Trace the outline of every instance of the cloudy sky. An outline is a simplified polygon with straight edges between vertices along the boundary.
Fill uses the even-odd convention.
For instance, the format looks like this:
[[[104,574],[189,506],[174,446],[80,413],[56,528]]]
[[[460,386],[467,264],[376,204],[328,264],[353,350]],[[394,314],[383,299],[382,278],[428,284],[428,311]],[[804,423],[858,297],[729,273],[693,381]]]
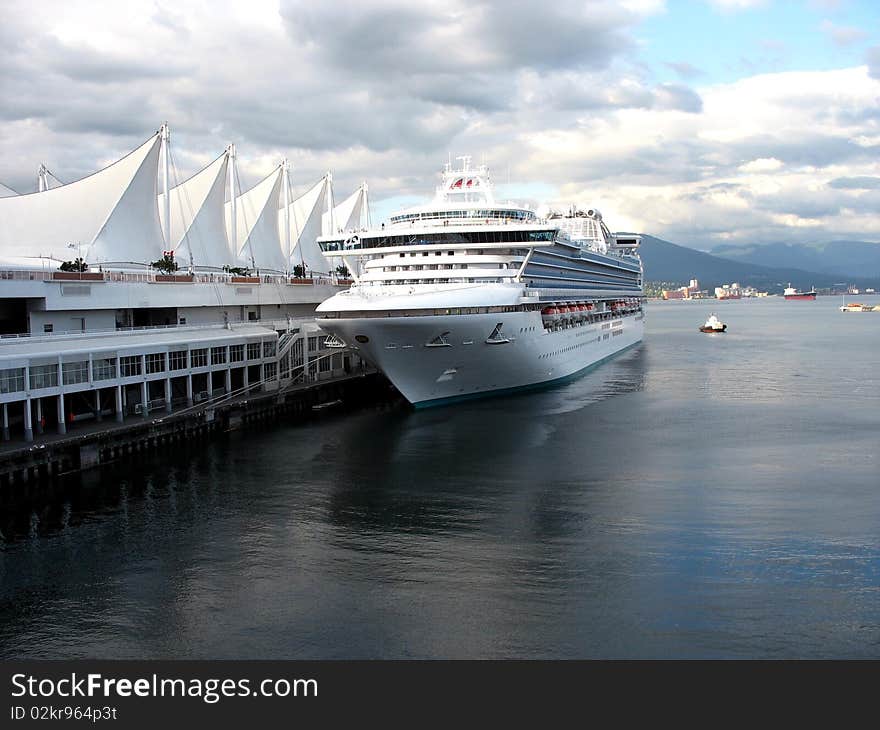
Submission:
[[[622,2],[509,0],[238,0],[110,2],[4,0],[0,32],[0,181],[22,192],[34,190],[36,169],[42,161],[62,180],[71,181],[118,158],[146,138],[167,118],[171,126],[177,174],[187,177],[235,141],[243,184],[254,183],[286,155],[293,163],[295,184],[301,190],[331,168],[339,200],[364,179],[370,184],[375,220],[399,205],[419,202],[432,191],[440,165],[451,155],[469,154],[490,165],[501,196],[532,204],[569,201],[599,207],[613,229],[646,232],[704,250],[720,243],[806,242],[848,238],[880,241],[880,8],[877,0],[626,0]]]

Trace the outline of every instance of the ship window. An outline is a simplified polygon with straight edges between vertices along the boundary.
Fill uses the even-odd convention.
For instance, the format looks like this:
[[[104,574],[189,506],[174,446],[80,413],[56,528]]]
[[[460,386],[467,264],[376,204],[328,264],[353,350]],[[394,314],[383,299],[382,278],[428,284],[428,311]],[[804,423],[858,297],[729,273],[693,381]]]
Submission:
[[[451,256],[455,255],[454,254],[454,251],[448,251],[448,255]]]

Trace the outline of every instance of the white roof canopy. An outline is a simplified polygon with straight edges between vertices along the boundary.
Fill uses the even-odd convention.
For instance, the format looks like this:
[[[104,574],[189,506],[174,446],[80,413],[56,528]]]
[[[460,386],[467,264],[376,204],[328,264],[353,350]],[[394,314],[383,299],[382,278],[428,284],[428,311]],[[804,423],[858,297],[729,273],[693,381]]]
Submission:
[[[329,181],[326,175],[314,185],[304,194],[290,203],[288,216],[291,247],[290,268],[299,265],[305,265],[310,273],[326,273],[329,269],[329,262],[322,254],[315,240],[321,235],[321,223],[326,205]],[[279,226],[282,230],[285,222],[283,208],[279,213]]]
[[[170,189],[171,239],[177,262],[182,266],[192,264],[197,267],[210,267],[221,268],[231,261],[224,214],[224,202],[226,195],[226,181],[229,158],[228,151],[223,154],[202,170],[187,180]],[[165,217],[164,192],[158,198],[159,215],[164,231]]]
[[[283,168],[279,165],[270,175],[236,198],[236,239],[232,243],[240,263],[260,269],[269,269],[283,272],[287,270],[286,256],[282,249],[278,220],[278,213],[283,177]],[[232,227],[231,204],[225,203],[227,230],[232,240]]]
[[[162,238],[156,202],[160,139],[157,133],[124,158],[102,170],[80,180],[41,192],[0,198],[0,255],[3,259],[49,255],[58,260],[72,259],[81,254],[90,265],[105,262],[149,262],[161,256]]]
[[[322,218],[322,235],[331,235],[361,230],[365,227],[364,220],[367,186],[364,182],[350,196],[333,208],[332,220],[329,212],[324,214]]]

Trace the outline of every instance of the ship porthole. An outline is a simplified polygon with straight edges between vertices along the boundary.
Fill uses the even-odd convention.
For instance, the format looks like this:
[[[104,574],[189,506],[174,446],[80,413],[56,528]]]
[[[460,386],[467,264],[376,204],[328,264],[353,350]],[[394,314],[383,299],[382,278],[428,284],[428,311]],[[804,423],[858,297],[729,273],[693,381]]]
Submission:
[[[355,335],[355,340],[360,343],[368,343],[369,341],[369,337],[364,335]]]

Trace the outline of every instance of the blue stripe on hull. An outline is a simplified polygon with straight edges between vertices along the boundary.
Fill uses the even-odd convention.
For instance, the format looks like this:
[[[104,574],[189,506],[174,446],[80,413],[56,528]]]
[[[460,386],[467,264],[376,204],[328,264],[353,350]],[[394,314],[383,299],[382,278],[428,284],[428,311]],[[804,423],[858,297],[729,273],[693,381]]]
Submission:
[[[447,397],[419,402],[412,405],[416,409],[421,409],[441,406],[478,399],[513,394],[519,394],[556,387],[570,381],[581,377],[594,368],[642,343],[643,340],[639,340],[568,375],[532,384],[468,394]]]

